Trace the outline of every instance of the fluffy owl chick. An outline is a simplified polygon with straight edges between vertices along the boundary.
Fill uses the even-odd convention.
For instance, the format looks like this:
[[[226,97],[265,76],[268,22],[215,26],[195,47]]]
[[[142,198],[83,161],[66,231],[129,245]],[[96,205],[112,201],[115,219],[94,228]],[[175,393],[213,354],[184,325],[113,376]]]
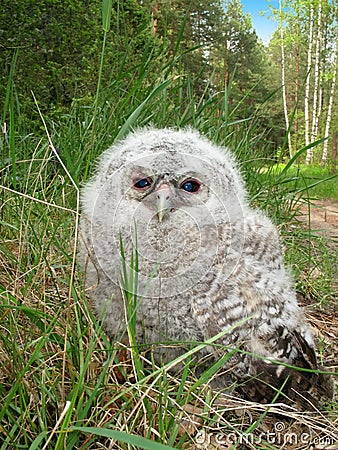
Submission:
[[[329,376],[307,371],[317,368],[313,336],[297,303],[292,280],[285,267],[276,228],[263,213],[249,207],[242,178],[229,151],[216,146],[192,129],[178,130],[145,128],[134,132],[102,154],[93,177],[83,188],[81,198],[82,208],[79,262],[86,274],[86,286],[98,313],[113,339],[126,337],[126,313],[125,296],[121,287],[122,260],[120,246],[122,240],[125,260],[129,265],[131,252],[138,248],[137,286],[136,335],[139,344],[149,345],[158,363],[167,362],[182,354],[193,345],[210,339],[224,331],[214,346],[207,346],[200,352],[199,357],[211,356],[210,363],[232,352],[217,380],[217,385],[223,387],[234,379],[241,393],[252,400],[266,403],[275,400],[294,404],[300,408],[308,408],[332,398],[332,382]]]

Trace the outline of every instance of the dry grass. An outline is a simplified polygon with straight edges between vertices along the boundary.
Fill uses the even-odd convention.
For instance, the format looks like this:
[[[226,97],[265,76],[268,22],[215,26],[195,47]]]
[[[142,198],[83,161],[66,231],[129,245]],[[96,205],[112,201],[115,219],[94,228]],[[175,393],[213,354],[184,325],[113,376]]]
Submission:
[[[336,410],[307,414],[298,412],[287,406],[276,404],[271,406],[256,404],[222,393],[214,393],[207,385],[193,389],[193,380],[184,380],[162,371],[141,355],[142,362],[149,374],[141,380],[133,367],[131,350],[123,344],[110,344],[92,316],[85,299],[75,295],[70,303],[68,293],[62,281],[62,270],[57,275],[60,284],[55,286],[55,280],[40,267],[39,274],[46,282],[42,300],[39,289],[31,290],[29,299],[18,294],[28,273],[22,274],[20,283],[15,283],[16,292],[12,290],[13,284],[8,284],[7,294],[2,292],[3,299],[7,301],[7,308],[2,308],[2,337],[1,360],[2,403],[7,405],[2,418],[1,434],[3,442],[8,438],[8,445],[2,448],[16,448],[15,444],[21,444],[22,448],[30,448],[28,443],[44,432],[45,440],[50,439],[48,448],[61,448],[61,443],[67,448],[127,448],[122,444],[118,444],[114,439],[96,436],[85,432],[79,434],[75,442],[71,443],[74,432],[67,432],[72,426],[114,429],[169,444],[175,448],[195,449],[230,448],[266,449],[270,448],[300,449],[311,448],[312,443],[317,443],[314,448],[333,448],[338,438],[338,416]],[[59,419],[68,401],[72,404],[63,418],[67,426]],[[325,321],[325,338],[332,325]],[[7,273],[17,276],[17,271],[13,266]],[[317,323],[326,319],[317,315],[313,319]],[[337,350],[334,345],[329,351]],[[16,425],[15,435],[11,432]],[[73,285],[73,292],[79,291]],[[333,363],[331,369],[338,369]],[[70,418],[65,417],[70,410]]]

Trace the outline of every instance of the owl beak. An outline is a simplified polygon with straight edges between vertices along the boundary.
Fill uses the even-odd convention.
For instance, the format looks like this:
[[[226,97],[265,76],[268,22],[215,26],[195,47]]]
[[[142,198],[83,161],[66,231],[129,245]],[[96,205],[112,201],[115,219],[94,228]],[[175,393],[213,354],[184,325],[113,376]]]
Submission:
[[[171,201],[173,194],[171,187],[167,184],[162,184],[157,190],[155,193],[156,195],[156,208],[158,220],[161,223],[166,214],[171,208]]]

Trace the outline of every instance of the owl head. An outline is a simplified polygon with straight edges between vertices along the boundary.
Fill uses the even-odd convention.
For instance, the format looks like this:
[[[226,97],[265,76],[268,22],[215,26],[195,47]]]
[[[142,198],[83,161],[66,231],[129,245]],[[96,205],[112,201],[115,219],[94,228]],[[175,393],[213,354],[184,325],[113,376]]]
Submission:
[[[94,207],[100,208],[104,204],[111,204],[111,209],[123,206],[128,209],[134,209],[136,216],[142,214],[154,216],[160,222],[174,220],[178,210],[192,211],[202,207],[208,209],[216,220],[225,220],[226,216],[237,217],[246,203],[246,194],[239,171],[231,154],[227,149],[218,147],[194,130],[190,129],[181,130],[144,128],[135,131],[103,153],[98,163],[96,174],[84,189],[83,202],[85,211],[92,212]]]
[[[218,147],[192,129],[181,130],[144,128],[135,131],[103,153],[97,165],[96,173],[85,186],[82,192],[82,202],[83,212],[91,225],[91,244],[100,265],[110,277],[115,278],[113,265],[110,261],[119,247],[119,239],[122,235],[125,244],[134,239],[136,228],[138,236],[138,248],[142,259],[142,268],[147,277],[153,271],[156,264],[161,263],[162,280],[182,276],[188,286],[202,277],[220,252],[220,243],[229,247],[227,239],[219,235],[221,229],[229,230],[232,224],[240,222],[246,205],[245,191],[239,171],[229,151]],[[168,291],[173,289],[171,284]],[[228,228],[223,226],[229,224]]]

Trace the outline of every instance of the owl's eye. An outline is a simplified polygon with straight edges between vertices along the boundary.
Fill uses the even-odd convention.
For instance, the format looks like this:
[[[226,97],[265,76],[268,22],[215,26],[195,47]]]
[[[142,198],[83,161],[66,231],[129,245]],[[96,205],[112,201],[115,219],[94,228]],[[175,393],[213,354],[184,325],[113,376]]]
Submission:
[[[146,178],[138,178],[133,180],[133,187],[138,190],[144,190],[151,186],[152,182],[152,179],[148,177],[144,177]]]
[[[194,179],[191,178],[184,181],[180,186],[180,188],[189,193],[195,193],[199,191],[201,187],[201,183],[198,180]]]

